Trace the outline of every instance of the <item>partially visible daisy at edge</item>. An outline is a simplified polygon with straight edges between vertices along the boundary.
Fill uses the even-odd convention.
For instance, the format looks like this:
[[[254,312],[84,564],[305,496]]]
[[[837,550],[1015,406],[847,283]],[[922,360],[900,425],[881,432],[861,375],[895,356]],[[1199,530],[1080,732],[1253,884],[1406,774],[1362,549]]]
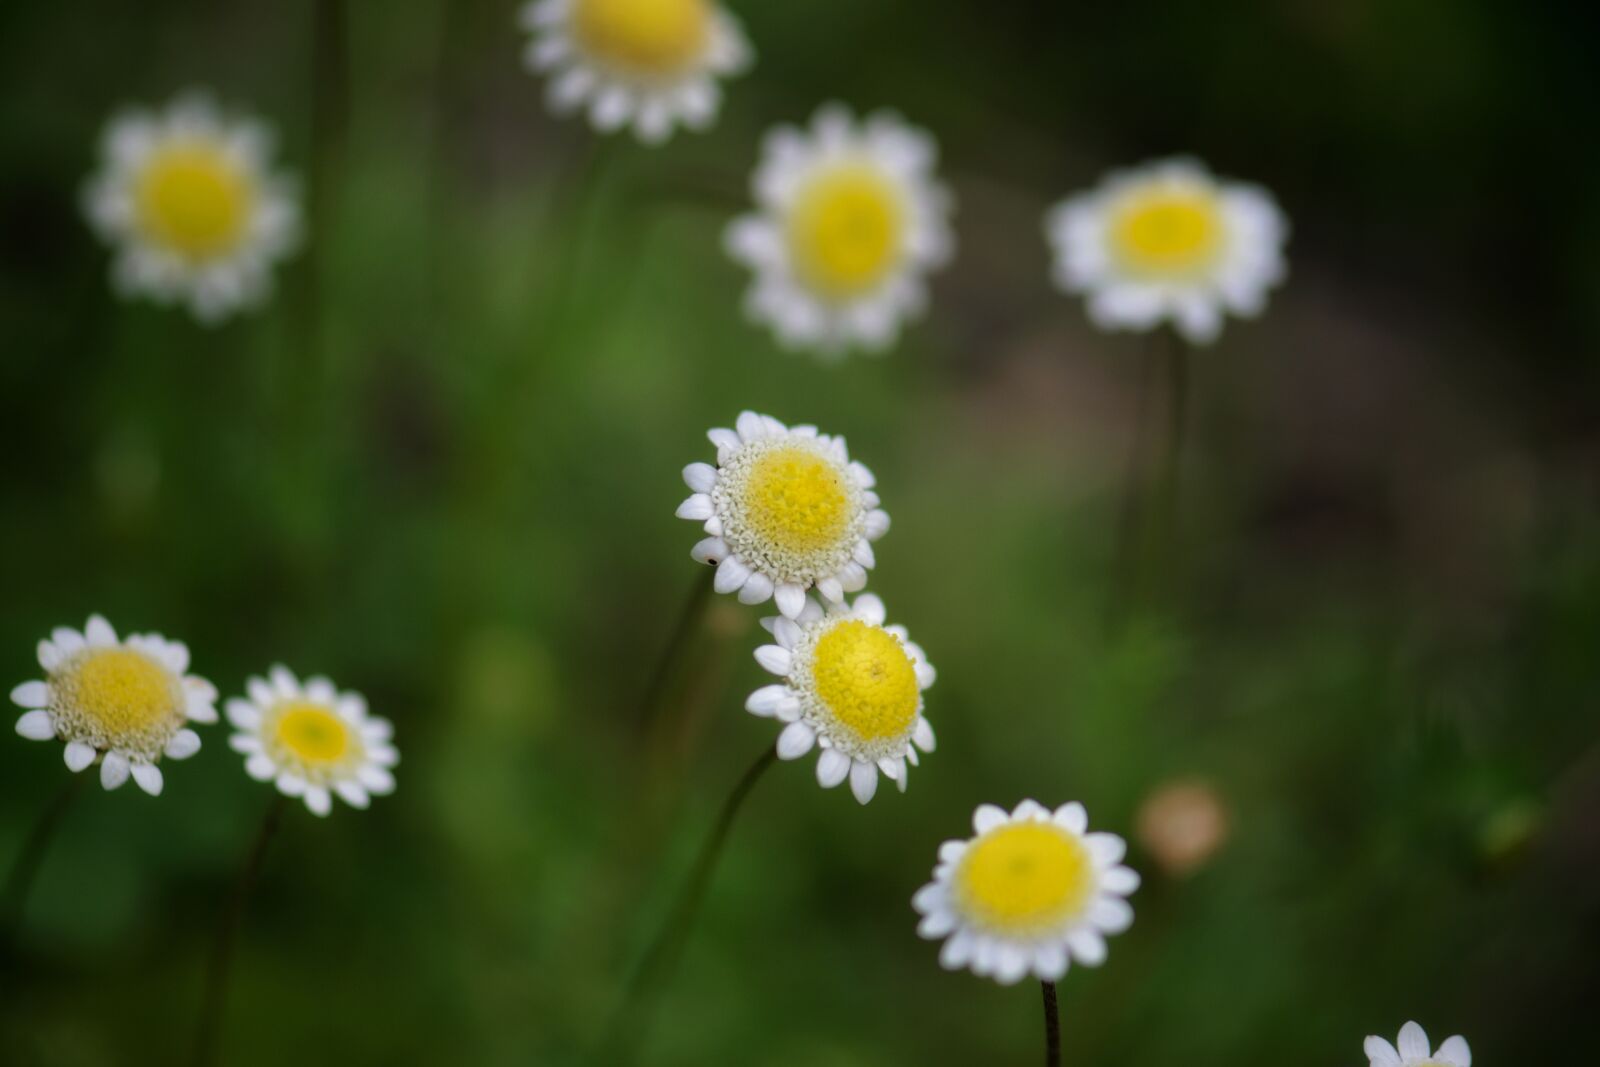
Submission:
[[[723,242],[732,258],[750,268],[754,276],[745,298],[746,315],[771,327],[781,345],[837,359],[853,348],[880,353],[895,344],[904,323],[922,315],[927,303],[927,273],[949,261],[955,244],[951,226],[952,197],[936,177],[937,148],[933,139],[890,112],[876,112],[859,121],[840,104],[820,108],[807,129],[779,125],[765,137],[762,158],[751,180],[757,211],[732,221]]]
[[[1375,1035],[1365,1038],[1364,1050],[1370,1062],[1370,1067],[1471,1067],[1472,1058],[1470,1049],[1465,1039],[1459,1035],[1448,1037],[1436,1050],[1432,1050],[1426,1033],[1418,1023],[1412,1021],[1405,1024],[1398,1036],[1398,1045],[1392,1044],[1386,1039]]]
[[[829,789],[849,778],[855,798],[864,805],[874,797],[880,772],[905,792],[909,766],[918,764],[918,750],[932,752],[936,736],[924,716],[922,691],[933,685],[937,675],[920,646],[911,641],[904,626],[885,625],[886,609],[879,597],[865,593],[851,605],[835,604],[825,609],[811,598],[795,620],[780,616],[761,620],[777,642],[755,650],[756,662],[783,681],[756,690],[745,703],[751,713],[786,723],[777,742],[778,757],[793,761],[820,747],[816,770],[819,785]]]
[[[387,795],[396,788],[392,770],[399,760],[390,721],[369,714],[365,698],[354,692],[339,692],[328,678],[313,677],[302,682],[284,666],[274,666],[265,678],[253,677],[247,680],[247,699],[231,698],[226,705],[227,718],[237,731],[230,739],[230,747],[246,756],[245,773],[259,781],[271,781],[285,796],[302,798],[310,811],[321,817],[330,813],[334,794],[353,807],[365,810],[372,795]]]
[[[165,780],[158,763],[164,758],[182,761],[200,749],[200,737],[187,723],[216,723],[217,690],[205,679],[187,673],[190,657],[186,645],[154,634],[131,634],[121,640],[104,617],[93,615],[82,632],[61,626],[38,645],[38,661],[47,678],[23,683],[12,690],[11,700],[26,710],[16,723],[17,734],[33,740],[65,742],[64,760],[70,771],[81,772],[99,760],[101,784],[108,790],[119,788],[130,776],[150,796],[161,794]]]
[[[1061,979],[1073,959],[1085,966],[1098,966],[1107,956],[1106,936],[1122,932],[1132,924],[1133,910],[1124,898],[1139,888],[1139,875],[1121,863],[1126,843],[1113,833],[1088,833],[1084,806],[1069,802],[1053,811],[1026,799],[1009,814],[995,805],[981,805],[973,816],[974,838],[941,844],[933,881],[914,894],[913,906],[923,917],[917,931],[924,939],[945,939],[939,960],[946,969],[970,968],[973,973],[1011,985],[1030,973],[1048,983]]]
[[[300,243],[300,209],[292,181],[271,171],[273,140],[269,127],[257,120],[225,117],[206,94],[191,92],[177,98],[163,110],[126,109],[110,119],[102,138],[100,167],[84,186],[84,209],[91,226],[114,251],[111,273],[114,289],[124,297],[145,296],[163,304],[186,304],[197,320],[210,325],[265,302],[272,290],[272,269]]]
[[[875,557],[871,543],[888,531],[890,520],[873,488],[876,479],[865,466],[850,459],[844,438],[822,434],[812,425],[788,426],[771,417],[745,411],[738,416],[734,429],[714,428],[707,435],[717,449],[716,466],[698,461],[687,466],[682,475],[692,494],[677,508],[677,517],[701,523],[707,536],[692,548],[692,558],[717,567],[713,586],[718,593],[737,593],[741,603],[759,604],[773,598],[784,617],[797,618],[812,588],[831,603],[865,587]]]
[[[1217,179],[1196,159],[1175,158],[1111,173],[1094,189],[1068,198],[1048,212],[1045,229],[1053,251],[1053,279],[1063,291],[1084,296],[1090,318],[1100,329],[1148,331],[1168,322],[1192,343],[1207,344],[1218,338],[1226,315],[1254,317],[1264,310],[1268,291],[1284,279],[1287,269],[1283,251],[1289,225],[1270,193],[1259,186]]]
[[[722,104],[719,79],[742,73],[751,63],[752,53],[736,19],[714,0],[533,0],[521,8],[522,26],[533,34],[523,57],[528,70],[547,75],[547,101],[552,111],[561,116],[586,107],[593,127],[606,134],[630,125],[639,140],[656,145],[668,139],[678,124],[697,132],[711,126]]]

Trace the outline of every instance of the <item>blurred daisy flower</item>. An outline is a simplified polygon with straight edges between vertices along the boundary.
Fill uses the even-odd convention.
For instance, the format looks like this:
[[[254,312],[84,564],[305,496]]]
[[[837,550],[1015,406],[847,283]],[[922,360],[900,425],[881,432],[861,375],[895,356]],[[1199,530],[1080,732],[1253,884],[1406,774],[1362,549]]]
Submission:
[[[86,184],[85,209],[91,225],[116,252],[112,270],[114,288],[125,297],[144,295],[163,303],[185,302],[198,320],[210,324],[263,302],[271,292],[273,264],[291,252],[299,239],[299,208],[289,180],[268,171],[273,146],[270,132],[260,121],[225,119],[205,95],[190,94],[177,98],[162,114],[133,109],[114,116],[103,135],[101,168]]]
[[[981,805],[972,819],[977,836],[967,841],[948,841],[941,846],[933,880],[913,897],[913,906],[924,916],[917,931],[926,939],[946,938],[939,960],[946,969],[967,968],[1010,985],[1031,972],[1042,981],[1059,981],[1073,958],[1085,966],[1096,966],[1106,958],[1105,935],[1120,933],[1132,923],[1133,911],[1124,898],[1139,887],[1139,875],[1121,864],[1126,843],[1115,834],[1086,832],[1087,818],[1082,804],[1070,803],[1052,811],[1027,799],[1008,816],[999,806]]]
[[[904,626],[884,626],[886,614],[882,600],[871,594],[858,597],[852,607],[837,603],[826,609],[810,598],[796,619],[781,617],[762,620],[777,642],[755,650],[757,663],[783,681],[757,690],[747,701],[746,708],[754,714],[787,723],[777,742],[778,757],[793,761],[820,746],[816,777],[823,788],[833,788],[849,776],[854,796],[864,805],[875,795],[880,771],[905,791],[909,766],[917,764],[917,748],[930,753],[936,745],[933,732],[923,715],[922,693],[937,677],[920,646],[910,641]]]
[[[1285,277],[1284,245],[1288,224],[1270,194],[1257,186],[1217,180],[1197,160],[1173,159],[1110,174],[1097,189],[1065,199],[1047,215],[1046,232],[1054,250],[1054,280],[1064,291],[1086,295],[1090,318],[1102,329],[1151,330],[1166,320],[1193,343],[1209,343],[1219,335],[1225,313],[1251,317],[1262,312],[1268,290]]]
[[[309,810],[322,817],[330,813],[333,793],[355,808],[367,808],[371,795],[388,795],[396,786],[391,770],[400,760],[392,741],[392,726],[387,720],[369,715],[364,697],[352,692],[338,692],[328,678],[310,677],[302,684],[286,667],[274,666],[266,679],[251,677],[246,684],[248,699],[229,699],[226,709],[229,722],[238,730],[230,739],[231,748],[247,757],[245,771],[257,781],[274,781],[278,790],[286,796],[303,798]]]
[[[638,138],[651,144],[666,141],[677,123],[694,130],[706,129],[716,117],[722,98],[717,78],[738,74],[750,64],[751,50],[735,19],[713,0],[534,0],[522,8],[522,25],[534,35],[524,54],[529,70],[548,74],[548,102],[554,113],[566,114],[586,105],[593,127],[608,134],[630,124]]]
[[[188,722],[216,723],[216,689],[206,680],[187,673],[190,655],[185,645],[154,634],[134,634],[120,640],[106,619],[95,614],[82,633],[62,626],[38,645],[38,661],[47,679],[22,683],[11,692],[12,701],[26,710],[15,726],[24,738],[46,741],[58,738],[65,742],[64,757],[68,769],[79,773],[99,759],[101,784],[108,790],[117,788],[130,777],[149,795],[160,795],[165,780],[158,765],[163,757],[180,760],[195,754],[202,744]]]
[[[927,301],[925,273],[949,260],[953,246],[950,195],[935,179],[936,147],[932,139],[892,114],[879,112],[858,123],[846,109],[832,104],[818,111],[809,131],[783,125],[769,134],[751,186],[760,211],[733,221],[724,240],[730,255],[750,268],[756,277],[745,299],[750,318],[770,324],[782,344],[835,358],[854,346],[878,352],[895,343],[903,321],[920,315]]]
[[[1471,1067],[1472,1058],[1469,1046],[1463,1037],[1458,1035],[1450,1037],[1435,1051],[1430,1051],[1429,1039],[1422,1027],[1415,1022],[1407,1022],[1399,1033],[1397,1046],[1378,1036],[1370,1036],[1365,1039],[1364,1050],[1370,1061],[1370,1067]]]
[[[712,429],[707,436],[717,448],[717,464],[693,463],[684,469],[684,480],[694,493],[677,508],[678,517],[703,523],[707,536],[690,553],[698,561],[717,565],[713,586],[719,593],[737,593],[741,602],[755,605],[773,598],[784,617],[797,618],[805,606],[811,587],[831,602],[863,588],[875,559],[870,543],[889,529],[889,516],[880,508],[873,475],[861,463],[850,461],[844,439],[821,434],[812,426],[787,427],[775,419],[748,411],[739,414],[735,430]]]

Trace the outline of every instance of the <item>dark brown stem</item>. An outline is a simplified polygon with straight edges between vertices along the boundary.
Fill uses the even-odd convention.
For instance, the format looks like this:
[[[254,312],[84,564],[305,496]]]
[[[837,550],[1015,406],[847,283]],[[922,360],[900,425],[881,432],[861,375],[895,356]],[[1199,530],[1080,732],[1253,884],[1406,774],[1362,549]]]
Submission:
[[[1061,1040],[1056,986],[1054,982],[1042,981],[1043,1004],[1045,1020],[1046,1046],[1045,1067],[1059,1067],[1061,1060]]]
[[[267,848],[276,831],[288,799],[281,794],[274,797],[265,814],[253,843],[247,855],[217,934],[207,966],[203,1003],[192,1062],[198,1067],[209,1067],[218,1062],[219,1040],[225,1007],[226,989],[236,936],[249,898],[259,874]]]

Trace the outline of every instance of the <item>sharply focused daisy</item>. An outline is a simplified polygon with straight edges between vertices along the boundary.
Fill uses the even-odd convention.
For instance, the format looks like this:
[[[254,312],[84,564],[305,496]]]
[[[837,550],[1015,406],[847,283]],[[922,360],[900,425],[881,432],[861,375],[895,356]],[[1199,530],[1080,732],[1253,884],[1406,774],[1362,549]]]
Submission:
[[[718,78],[740,73],[750,62],[752,52],[735,19],[713,0],[533,0],[522,8],[522,25],[534,35],[524,54],[528,69],[549,74],[548,99],[551,109],[561,115],[587,105],[592,125],[604,133],[630,125],[641,140],[656,144],[668,138],[678,123],[696,131],[708,127],[715,118],[722,98]]]
[[[707,436],[717,448],[717,465],[695,462],[684,469],[684,480],[693,493],[677,510],[678,517],[703,523],[707,535],[690,553],[698,561],[717,565],[713,587],[721,593],[737,592],[740,602],[756,605],[775,598],[779,611],[791,620],[800,614],[812,588],[834,603],[863,588],[875,559],[870,543],[886,533],[890,521],[873,489],[876,480],[866,467],[849,459],[844,439],[821,434],[812,426],[787,427],[776,419],[747,411],[738,416],[735,430],[712,429]]]
[[[1426,1033],[1415,1021],[1406,1023],[1399,1033],[1397,1047],[1382,1037],[1370,1036],[1365,1039],[1364,1049],[1372,1067],[1471,1067],[1472,1058],[1470,1049],[1465,1039],[1459,1035],[1448,1038],[1436,1050],[1432,1050]]]
[[[298,241],[299,209],[290,181],[269,171],[272,143],[269,130],[257,120],[226,119],[204,95],[190,94],[178,98],[159,114],[134,109],[114,116],[103,135],[101,168],[87,183],[84,206],[92,226],[116,251],[111,274],[116,289],[125,296],[144,295],[163,303],[186,303],[198,319],[209,324],[264,301],[271,291],[273,264],[291,252]]]
[[[751,186],[759,211],[730,224],[725,242],[730,255],[749,267],[755,276],[745,301],[750,318],[769,323],[783,345],[837,357],[853,346],[876,352],[894,344],[903,321],[919,315],[926,304],[925,273],[949,260],[954,243],[948,219],[952,199],[934,177],[936,147],[931,138],[889,113],[876,113],[859,122],[840,106],[827,106],[818,112],[809,131],[783,125],[769,134]]]
[[[933,732],[923,715],[922,691],[932,685],[936,676],[921,647],[910,641],[904,626],[885,626],[886,609],[878,597],[868,594],[857,598],[853,605],[835,604],[825,609],[809,597],[796,620],[780,616],[762,621],[777,642],[756,649],[757,663],[783,681],[757,690],[747,701],[746,708],[754,714],[787,723],[776,744],[780,759],[797,759],[819,746],[817,777],[822,787],[833,788],[849,776],[855,797],[864,805],[875,795],[880,771],[905,791],[909,766],[918,763],[917,748],[930,753],[936,745]]]
[[[1219,335],[1225,313],[1254,317],[1264,308],[1267,291],[1282,280],[1286,272],[1283,250],[1288,225],[1270,194],[1257,186],[1217,180],[1197,161],[1179,158],[1110,174],[1097,189],[1071,197],[1058,205],[1047,215],[1046,232],[1054,250],[1054,279],[1063,290],[1086,295],[1090,318],[1103,329],[1151,330],[1167,320],[1193,343],[1209,343]]]
[[[159,796],[165,782],[158,764],[164,758],[183,760],[198,751],[202,741],[187,723],[216,723],[216,689],[204,679],[187,673],[190,655],[185,645],[154,634],[132,634],[120,640],[105,618],[91,615],[84,632],[61,626],[38,645],[38,661],[47,679],[22,683],[11,692],[12,701],[26,710],[15,726],[22,737],[44,741],[58,738],[65,742],[64,757],[67,767],[77,773],[99,760],[101,784],[108,790],[117,788],[131,776],[146,793]]]
[[[1123,839],[1110,833],[1088,833],[1084,806],[1072,802],[1053,811],[1026,799],[1009,816],[997,806],[981,805],[972,819],[977,837],[964,841],[948,841],[941,846],[933,881],[915,894],[912,905],[924,916],[917,932],[926,939],[946,938],[939,960],[946,969],[968,968],[1010,985],[1031,972],[1042,981],[1053,982],[1065,974],[1071,958],[1086,966],[1096,966],[1106,957],[1106,935],[1120,933],[1132,923],[1133,911],[1124,898],[1139,887],[1139,875],[1120,863],[1126,850]]]
[[[283,666],[274,666],[266,679],[251,677],[247,683],[248,699],[230,699],[226,707],[228,719],[237,731],[230,739],[231,748],[247,757],[245,771],[257,781],[274,781],[281,794],[303,798],[311,812],[322,817],[330,813],[333,793],[355,808],[367,808],[371,795],[387,795],[396,787],[391,770],[398,762],[398,753],[392,742],[392,726],[387,720],[369,715],[364,697],[352,692],[339,692],[327,678],[313,677],[302,683]]]

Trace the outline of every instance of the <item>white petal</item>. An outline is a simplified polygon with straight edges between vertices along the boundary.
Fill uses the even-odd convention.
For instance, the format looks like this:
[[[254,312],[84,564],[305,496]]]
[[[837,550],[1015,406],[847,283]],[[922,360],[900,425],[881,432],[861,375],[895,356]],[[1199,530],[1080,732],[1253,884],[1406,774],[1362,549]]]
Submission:
[[[312,786],[305,789],[304,798],[307,808],[314,814],[320,817],[326,817],[331,811],[331,795],[326,788],[319,786]]]
[[[885,511],[878,509],[870,512],[866,517],[864,531],[869,540],[877,540],[887,533],[891,524],[889,516]]]
[[[274,689],[280,697],[292,698],[300,695],[300,685],[294,674],[280,664],[272,667],[269,672],[269,678]]]
[[[1076,802],[1072,802],[1059,807],[1054,814],[1054,821],[1062,828],[1073,834],[1082,835],[1087,830],[1087,816],[1083,804]]]
[[[29,681],[16,686],[11,692],[11,699],[14,704],[26,709],[37,709],[48,708],[50,701],[50,690],[48,685],[41,681]]]
[[[807,599],[804,588],[798,585],[786,583],[777,585],[774,595],[779,612],[786,617],[793,619],[799,616],[806,605]]]
[[[975,811],[973,819],[973,825],[976,832],[981,835],[1007,822],[1008,818],[1004,810],[992,804],[982,804]]]
[[[886,619],[886,608],[882,600],[874,594],[867,593],[857,597],[852,607],[855,614],[873,625],[882,626]]]
[[[1426,1033],[1418,1023],[1410,1021],[1403,1026],[1400,1032],[1397,1047],[1400,1054],[1405,1060],[1424,1060],[1430,1057],[1431,1048]]]
[[[941,910],[928,913],[919,923],[917,930],[918,935],[926,939],[937,939],[950,933],[958,925],[953,911]]]
[[[175,733],[164,750],[164,756],[176,760],[186,759],[196,753],[201,748],[201,739],[195,731],[187,729],[183,729]]]
[[[335,784],[335,790],[344,801],[351,806],[358,809],[367,809],[370,805],[370,797],[366,790],[358,783],[353,781],[342,781]]]
[[[58,627],[51,632],[51,640],[56,648],[60,657],[64,659],[76,654],[87,647],[86,639],[77,631],[67,627]]]
[[[722,538],[713,536],[704,539],[696,543],[691,551],[691,556],[695,561],[705,564],[717,564],[729,553],[729,548]]]
[[[788,650],[776,645],[762,645],[754,652],[754,659],[768,672],[781,677],[788,675],[792,665],[792,655]]]
[[[853,762],[850,773],[850,784],[856,799],[863,805],[871,800],[877,789],[879,771],[874,763],[866,762]]]
[[[1030,953],[1018,946],[1008,944],[1001,947],[997,953],[995,969],[995,979],[1004,985],[1016,984],[1027,972],[1031,962]]]
[[[965,930],[956,933],[942,946],[939,959],[941,966],[948,970],[955,970],[967,965],[971,959],[977,941]]]
[[[254,704],[245,700],[235,698],[229,700],[224,707],[229,721],[232,725],[241,730],[252,731],[258,729],[261,719],[261,710]]]
[[[388,795],[395,790],[396,784],[393,775],[387,770],[377,767],[363,767],[358,772],[358,780],[362,786],[375,795]]]
[[[1122,838],[1114,834],[1098,832],[1083,835],[1083,843],[1097,864],[1103,867],[1119,863],[1126,854],[1126,843]]]
[[[53,717],[48,711],[37,709],[25,712],[16,722],[16,731],[20,736],[32,740],[45,741],[53,739],[56,733]]]
[[[280,771],[275,781],[276,786],[285,796],[296,797],[303,796],[307,789],[307,782],[298,775],[287,771]]]
[[[721,594],[730,593],[742,588],[753,572],[734,556],[728,556],[718,565],[714,578],[714,590]]]
[[[1447,1039],[1438,1049],[1435,1058],[1446,1061],[1456,1067],[1471,1067],[1471,1051],[1466,1041],[1461,1035],[1455,1035]]]
[[[47,672],[53,672],[58,665],[67,657],[53,642],[47,639],[39,642],[37,648],[37,659],[40,666]]]
[[[84,633],[85,639],[89,646],[98,648],[109,647],[117,644],[117,639],[115,631],[104,617],[97,615],[90,617]]]
[[[837,603],[844,599],[844,590],[838,578],[833,577],[819,579],[816,584],[817,592],[827,600]]]
[[[277,768],[274,762],[264,754],[258,753],[253,755],[246,761],[245,770],[248,776],[255,780],[264,782],[273,779],[277,773]]]
[[[695,494],[708,494],[715,485],[717,477],[716,469],[709,464],[701,462],[695,462],[685,467],[683,471],[683,477],[686,484]]]
[[[1068,954],[1066,948],[1058,943],[1047,943],[1036,947],[1034,953],[1034,970],[1040,979],[1046,981],[1059,981],[1065,974],[1068,968]]]
[[[816,741],[816,735],[810,726],[803,722],[794,722],[787,726],[781,733],[777,743],[777,753],[780,759],[791,760],[799,758],[811,750]]]
[[[790,691],[787,686],[780,684],[773,684],[761,688],[752,693],[745,703],[746,710],[761,717],[771,717],[775,715],[779,706],[790,697]]]
[[[130,771],[129,763],[125,756],[117,752],[111,752],[106,754],[102,761],[101,768],[101,782],[103,787],[108,790],[113,790],[121,786],[128,778]]]
[[[1067,940],[1073,957],[1086,966],[1097,966],[1104,962],[1107,953],[1105,938],[1097,931],[1085,927],[1073,931]]]
[[[137,785],[148,794],[152,796],[159,796],[162,791],[164,780],[161,770],[155,765],[142,762],[130,763],[131,774]]]
[[[1036,801],[1028,798],[1019,803],[1011,815],[1016,820],[1041,821],[1049,816],[1049,811]]]
[[[81,741],[72,741],[65,746],[64,759],[66,766],[75,773],[80,772],[92,764],[98,755],[97,751],[93,746]]]
[[[850,773],[853,760],[836,749],[829,748],[822,751],[817,764],[816,773],[819,784],[824,788],[832,788],[840,784]]]
[[[1396,1049],[1387,1039],[1373,1035],[1366,1038],[1364,1044],[1364,1051],[1370,1062],[1369,1067],[1400,1067],[1402,1061]]]
[[[768,429],[761,416],[754,412],[748,410],[740,413],[735,424],[735,428],[743,441],[747,443],[767,436]]]
[[[1101,888],[1108,892],[1120,895],[1126,895],[1135,892],[1141,883],[1140,876],[1130,868],[1122,866],[1116,866],[1105,872],[1101,877],[1100,882]]]
[[[738,599],[740,603],[751,605],[761,604],[771,598],[774,588],[774,584],[768,576],[758,573],[751,573],[744,585],[738,592]]]
[[[1101,895],[1093,901],[1088,910],[1088,920],[1104,932],[1110,934],[1120,933],[1130,926],[1134,918],[1132,907],[1119,897]]]

